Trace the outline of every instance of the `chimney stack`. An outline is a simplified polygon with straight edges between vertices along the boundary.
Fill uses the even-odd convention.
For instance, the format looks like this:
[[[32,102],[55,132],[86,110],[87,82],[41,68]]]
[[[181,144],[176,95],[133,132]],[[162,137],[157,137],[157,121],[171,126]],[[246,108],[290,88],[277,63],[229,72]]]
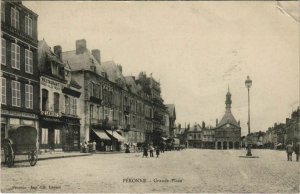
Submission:
[[[92,52],[92,54],[98,62],[100,64],[101,64],[101,60],[100,51],[99,49],[93,49]]]
[[[87,48],[86,44],[86,40],[84,39],[80,39],[82,40],[76,40],[76,54],[78,55],[79,54],[83,54],[84,52]]]
[[[218,119],[216,119],[216,128],[218,125]]]
[[[205,127],[205,122],[203,120],[202,125],[203,130]]]
[[[62,61],[62,47],[60,45],[56,45],[55,47],[54,45],[54,50],[55,56],[56,54],[61,61]]]

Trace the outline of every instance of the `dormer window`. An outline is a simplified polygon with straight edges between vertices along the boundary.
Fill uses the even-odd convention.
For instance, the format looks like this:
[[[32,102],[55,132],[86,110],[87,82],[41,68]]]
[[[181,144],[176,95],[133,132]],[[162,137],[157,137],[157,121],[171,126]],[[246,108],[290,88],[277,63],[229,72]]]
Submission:
[[[92,65],[91,67],[90,65],[90,69],[94,72],[96,72],[96,66]]]
[[[52,74],[55,75],[59,75],[59,69],[58,64],[54,63],[51,64],[52,68]]]

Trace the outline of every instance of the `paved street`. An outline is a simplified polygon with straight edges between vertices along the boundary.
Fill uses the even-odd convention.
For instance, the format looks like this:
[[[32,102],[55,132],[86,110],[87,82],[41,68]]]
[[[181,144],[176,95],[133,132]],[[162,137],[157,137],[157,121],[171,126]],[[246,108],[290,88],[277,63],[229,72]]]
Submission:
[[[31,167],[26,163],[19,163],[13,168],[8,168],[2,165],[1,174],[1,191],[4,192],[254,192],[258,193],[263,192],[289,192],[298,193],[300,176],[299,169],[300,162],[295,162],[295,155],[292,162],[287,162],[285,152],[281,151],[267,150],[253,150],[253,154],[260,157],[248,159],[239,157],[245,154],[245,150],[202,150],[193,149],[189,150],[166,152],[162,154],[160,158],[142,158],[141,153],[121,154],[106,155],[98,154],[91,156],[39,161],[35,167]],[[142,180],[130,180],[125,178],[138,179]],[[155,182],[159,180],[162,182]]]

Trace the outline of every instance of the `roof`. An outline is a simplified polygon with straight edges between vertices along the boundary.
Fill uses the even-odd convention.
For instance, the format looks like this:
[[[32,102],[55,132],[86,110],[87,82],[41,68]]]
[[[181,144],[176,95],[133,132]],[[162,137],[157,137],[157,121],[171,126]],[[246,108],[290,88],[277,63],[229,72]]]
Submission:
[[[116,83],[122,87],[123,89],[127,89],[126,86],[126,81],[122,73],[120,66],[118,65],[113,61],[105,61],[104,63],[103,61],[101,65],[104,71],[107,75],[109,80],[112,82]]]
[[[47,60],[53,61],[59,64],[63,67],[67,66],[59,59],[59,58],[51,49],[48,45],[47,43],[44,39],[38,42],[38,62],[39,70],[42,72],[47,72],[46,63]]]
[[[80,70],[91,70],[91,66],[95,66],[96,68],[96,73],[103,76],[105,71],[104,70],[103,68],[92,54],[87,48],[83,53],[79,54],[76,54],[76,50],[70,51],[62,52],[62,58],[65,63],[69,64],[71,68],[73,71]]]
[[[127,86],[130,91],[135,94],[138,94],[139,90],[140,92],[141,87],[138,85],[136,83],[133,76],[126,76],[125,78]]]
[[[228,123],[231,124],[238,126],[239,126],[238,123],[234,117],[231,112],[226,111],[223,117],[219,123],[218,122],[217,128],[223,125]]]
[[[171,118],[175,118],[176,119],[175,105],[173,104],[166,104],[166,106],[168,110],[169,114]]]

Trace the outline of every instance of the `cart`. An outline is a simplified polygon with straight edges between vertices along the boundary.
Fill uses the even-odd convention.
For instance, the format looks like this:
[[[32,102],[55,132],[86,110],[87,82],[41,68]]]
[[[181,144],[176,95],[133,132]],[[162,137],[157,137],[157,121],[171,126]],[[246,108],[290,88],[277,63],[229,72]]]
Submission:
[[[7,167],[12,167],[14,164],[15,156],[18,155],[26,155],[28,156],[28,160],[31,166],[35,166],[37,162],[38,158],[38,148],[37,133],[37,129],[31,126],[18,126],[16,127],[11,127],[9,131],[8,132],[8,138],[4,139],[2,143],[2,147],[4,150],[4,157],[5,161],[4,162],[9,166]]]

